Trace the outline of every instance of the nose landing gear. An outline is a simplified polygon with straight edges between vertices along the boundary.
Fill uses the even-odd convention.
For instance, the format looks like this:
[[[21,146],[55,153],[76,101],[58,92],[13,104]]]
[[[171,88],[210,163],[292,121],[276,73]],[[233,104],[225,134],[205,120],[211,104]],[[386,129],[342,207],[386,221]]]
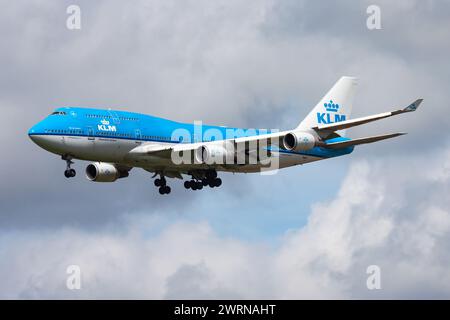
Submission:
[[[71,178],[76,176],[76,172],[75,170],[71,168],[71,166],[74,162],[72,161],[72,157],[65,155],[63,155],[61,159],[66,161],[66,169],[64,172],[65,177],[67,178]]]
[[[68,169],[64,171],[64,174],[66,178],[71,178],[76,176],[76,171],[73,169]]]

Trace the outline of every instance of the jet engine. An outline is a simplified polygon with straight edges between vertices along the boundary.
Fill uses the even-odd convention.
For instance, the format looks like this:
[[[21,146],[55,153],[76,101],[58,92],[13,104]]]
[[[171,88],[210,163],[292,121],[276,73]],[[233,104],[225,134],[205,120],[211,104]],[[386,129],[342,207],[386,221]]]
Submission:
[[[311,133],[298,131],[294,131],[289,133],[284,136],[283,141],[283,146],[286,150],[293,151],[303,151],[312,149],[316,144],[316,139]]]
[[[122,170],[118,169],[115,165],[109,163],[99,162],[95,162],[90,164],[86,168],[86,176],[88,180],[98,182],[113,182],[120,178],[127,177],[129,174],[127,170]]]
[[[225,164],[226,160],[229,153],[228,152],[224,145],[209,144],[198,147],[195,151],[195,160],[197,163],[208,164]]]

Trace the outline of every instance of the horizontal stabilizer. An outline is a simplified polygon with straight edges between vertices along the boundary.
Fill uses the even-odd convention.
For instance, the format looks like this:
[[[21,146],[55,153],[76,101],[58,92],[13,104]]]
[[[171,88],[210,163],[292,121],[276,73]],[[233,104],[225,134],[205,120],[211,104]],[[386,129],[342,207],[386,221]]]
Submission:
[[[329,149],[338,149],[357,145],[370,143],[395,137],[406,134],[407,133],[393,133],[389,134],[381,135],[369,137],[350,140],[347,141],[330,143],[322,145],[320,146]]]

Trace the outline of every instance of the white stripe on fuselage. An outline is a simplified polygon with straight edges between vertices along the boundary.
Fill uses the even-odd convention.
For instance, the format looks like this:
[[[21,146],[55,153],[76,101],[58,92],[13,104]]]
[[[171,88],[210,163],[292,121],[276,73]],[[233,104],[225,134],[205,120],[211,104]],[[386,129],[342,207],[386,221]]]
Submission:
[[[170,159],[158,157],[146,157],[145,160],[139,160],[127,159],[128,152],[142,143],[152,143],[152,141],[143,141],[128,139],[97,137],[92,137],[77,135],[30,135],[31,139],[37,144],[46,150],[53,153],[61,155],[70,155],[76,159],[91,161],[107,162],[142,168],[151,170],[154,168],[164,167],[176,171],[186,171],[194,165],[174,165]],[[292,153],[284,153],[272,152],[272,155],[278,159],[278,168],[282,168],[315,161],[323,158]],[[231,166],[223,165],[217,166],[217,171],[246,172],[259,172],[261,168],[261,164],[249,164],[251,165]],[[174,143],[160,142],[153,142],[159,145],[164,144],[171,145],[175,145]]]

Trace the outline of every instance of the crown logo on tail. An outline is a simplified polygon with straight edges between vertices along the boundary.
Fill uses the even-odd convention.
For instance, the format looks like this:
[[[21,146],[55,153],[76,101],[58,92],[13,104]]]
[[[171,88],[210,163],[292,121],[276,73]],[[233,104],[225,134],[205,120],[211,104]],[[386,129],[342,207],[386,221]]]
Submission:
[[[339,104],[335,103],[334,104],[332,100],[330,100],[329,103],[324,103],[324,106],[327,111],[332,112],[337,112],[339,108]]]
[[[109,125],[110,123],[108,120],[104,119],[100,121],[102,122],[101,123],[104,125]]]

